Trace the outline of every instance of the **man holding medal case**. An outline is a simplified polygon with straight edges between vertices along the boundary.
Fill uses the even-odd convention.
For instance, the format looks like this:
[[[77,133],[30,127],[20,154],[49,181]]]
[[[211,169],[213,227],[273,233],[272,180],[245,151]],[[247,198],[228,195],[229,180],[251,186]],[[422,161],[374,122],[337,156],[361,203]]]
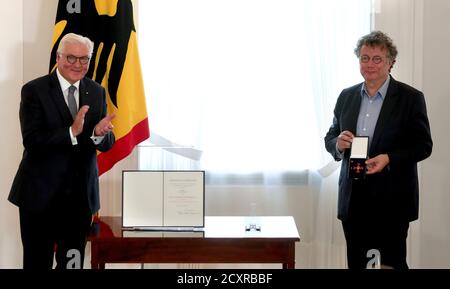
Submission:
[[[382,268],[408,269],[406,258],[406,241],[410,222],[418,219],[419,195],[417,164],[431,155],[432,141],[425,101],[423,93],[412,87],[395,79],[389,74],[397,58],[397,50],[391,39],[383,32],[375,31],[359,39],[354,52],[359,59],[360,69],[364,82],[343,90],[339,96],[334,111],[333,123],[325,137],[325,147],[336,161],[342,161],[339,179],[338,216],[342,223],[347,245],[347,253],[348,267],[352,269],[366,268],[370,260],[369,252],[378,252]]]

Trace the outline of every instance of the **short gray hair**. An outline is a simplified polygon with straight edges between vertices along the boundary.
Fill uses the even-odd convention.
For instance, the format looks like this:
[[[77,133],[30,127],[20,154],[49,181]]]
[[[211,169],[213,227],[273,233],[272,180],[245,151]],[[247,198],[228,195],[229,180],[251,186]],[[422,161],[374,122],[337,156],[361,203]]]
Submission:
[[[384,33],[380,31],[374,31],[362,37],[357,41],[357,46],[354,50],[354,52],[359,59],[360,55],[360,52],[363,45],[373,47],[380,47],[387,50],[387,57],[394,63],[396,59],[398,52],[396,47],[393,43],[392,39]]]
[[[84,45],[88,48],[89,52],[89,56],[91,56],[93,52],[93,43],[89,38],[73,33],[69,33],[65,35],[64,35],[62,39],[60,41],[57,51],[57,53],[63,53],[67,44],[80,44]]]

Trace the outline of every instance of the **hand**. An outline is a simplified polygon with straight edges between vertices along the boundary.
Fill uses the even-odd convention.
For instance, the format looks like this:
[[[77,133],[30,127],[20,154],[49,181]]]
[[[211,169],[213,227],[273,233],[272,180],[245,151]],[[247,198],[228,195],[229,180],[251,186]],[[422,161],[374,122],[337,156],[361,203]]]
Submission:
[[[342,152],[346,149],[350,148],[354,135],[349,131],[343,131],[337,138],[337,147],[340,152]]]
[[[97,136],[103,136],[112,131],[113,127],[114,127],[112,123],[111,122],[115,117],[115,113],[111,113],[113,114],[108,115],[99,122],[96,126],[94,132],[96,137]]]
[[[366,164],[367,171],[365,172],[368,174],[373,174],[381,172],[389,163],[390,162],[389,157],[387,154],[381,154],[373,158],[369,159],[365,162]]]
[[[89,110],[89,106],[87,105],[85,105],[81,107],[76,115],[72,125],[71,128],[73,136],[75,137],[82,133],[84,124],[85,116],[88,110]]]

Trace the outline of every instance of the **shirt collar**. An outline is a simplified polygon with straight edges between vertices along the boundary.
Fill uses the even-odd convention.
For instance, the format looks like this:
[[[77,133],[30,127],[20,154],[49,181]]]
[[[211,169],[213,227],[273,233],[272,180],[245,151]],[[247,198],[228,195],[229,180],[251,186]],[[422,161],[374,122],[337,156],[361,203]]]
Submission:
[[[376,96],[380,96],[383,101],[385,97],[386,96],[390,81],[391,78],[389,74],[387,78],[385,81],[378,91],[377,90]],[[361,90],[361,95],[364,96],[368,96],[365,83],[363,83]]]
[[[62,90],[63,92],[67,90],[72,84],[69,83],[61,74],[57,68],[56,70],[57,76]],[[79,89],[80,81],[79,79],[78,81],[73,84],[77,89],[77,90]]]

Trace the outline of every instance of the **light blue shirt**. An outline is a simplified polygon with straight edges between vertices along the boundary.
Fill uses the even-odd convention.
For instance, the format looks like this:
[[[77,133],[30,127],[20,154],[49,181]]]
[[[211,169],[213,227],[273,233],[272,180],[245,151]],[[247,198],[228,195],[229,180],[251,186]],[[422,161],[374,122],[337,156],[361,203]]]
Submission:
[[[365,83],[363,85],[361,91],[361,104],[357,124],[357,136],[369,136],[369,150],[372,141],[374,132],[381,109],[384,100],[386,96],[387,91],[390,81],[390,77],[389,75],[384,83],[373,97],[371,97],[368,95]]]

